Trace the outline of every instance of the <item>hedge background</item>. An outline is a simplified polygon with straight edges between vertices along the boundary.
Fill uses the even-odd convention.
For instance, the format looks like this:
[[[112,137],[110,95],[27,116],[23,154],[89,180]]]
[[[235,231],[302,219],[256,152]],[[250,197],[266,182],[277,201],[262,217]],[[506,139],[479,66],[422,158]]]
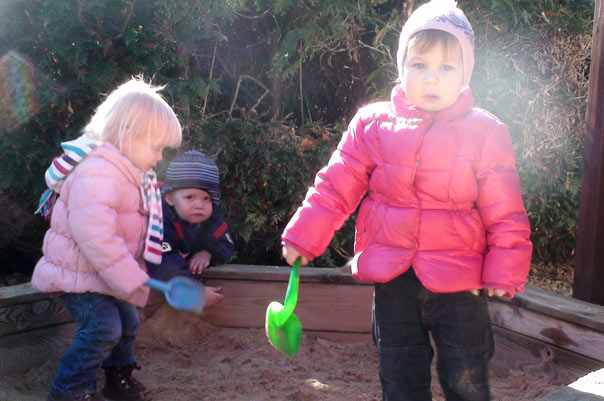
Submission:
[[[195,0],[3,0],[0,4],[0,204],[0,255],[5,271],[30,272],[39,257],[42,237],[49,224],[33,213],[44,185],[43,172],[60,150],[60,142],[77,137],[104,95],[133,75],[142,73],[156,84],[167,84],[164,94],[183,122],[185,141],[182,149],[197,148],[213,157],[221,169],[222,208],[232,223],[237,252],[233,262],[253,264],[281,264],[279,235],[311,183],[315,172],[326,163],[340,136],[343,128],[361,104],[387,98],[396,78],[395,63],[398,35],[406,17],[423,1],[355,0],[231,0],[206,2]],[[572,265],[581,178],[582,147],[591,47],[594,0],[459,0],[474,27],[476,40],[476,67],[471,81],[476,105],[492,112],[508,124],[513,138],[525,201],[533,228],[534,263]],[[324,266],[342,265],[351,254],[354,216],[337,235],[327,253],[314,264]],[[164,175],[165,161],[157,168],[160,176]],[[175,154],[167,151],[164,158],[167,163]]]

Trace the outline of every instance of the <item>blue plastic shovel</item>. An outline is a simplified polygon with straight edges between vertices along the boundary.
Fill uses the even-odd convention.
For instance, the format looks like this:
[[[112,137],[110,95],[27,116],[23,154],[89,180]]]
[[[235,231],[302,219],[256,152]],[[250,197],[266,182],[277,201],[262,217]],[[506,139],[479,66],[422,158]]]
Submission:
[[[205,305],[205,287],[197,281],[184,277],[175,277],[166,282],[150,278],[145,284],[150,287],[164,293],[167,301],[173,308],[191,312],[201,314]]]

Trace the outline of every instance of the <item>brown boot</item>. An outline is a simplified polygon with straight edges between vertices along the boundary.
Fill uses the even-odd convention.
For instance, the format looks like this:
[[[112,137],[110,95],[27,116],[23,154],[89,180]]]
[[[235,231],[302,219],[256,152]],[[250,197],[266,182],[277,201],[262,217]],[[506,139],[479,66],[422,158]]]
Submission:
[[[134,363],[122,367],[110,368],[104,369],[106,380],[103,390],[103,395],[110,400],[121,401],[149,401],[148,392],[144,385],[134,378],[132,374],[133,369],[140,370],[140,367]]]

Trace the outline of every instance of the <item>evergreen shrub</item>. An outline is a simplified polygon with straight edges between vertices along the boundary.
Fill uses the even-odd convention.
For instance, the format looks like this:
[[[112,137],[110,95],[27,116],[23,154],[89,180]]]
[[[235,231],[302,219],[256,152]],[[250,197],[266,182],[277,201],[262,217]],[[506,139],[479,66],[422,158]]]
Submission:
[[[254,120],[226,119],[215,118],[196,125],[195,131],[182,149],[197,149],[211,156],[217,163],[221,172],[221,209],[229,218],[237,250],[234,260],[251,264],[268,264],[278,265],[283,263],[280,254],[280,236],[285,224],[304,197],[308,186],[312,184],[316,171],[325,164],[340,138],[341,131],[339,127],[322,124],[309,125],[296,130],[293,126],[277,122],[265,123]],[[345,230],[342,236],[335,239],[326,255],[313,262],[319,266],[331,266],[343,264],[352,249],[352,243],[345,238],[350,238],[350,230]]]
[[[150,0],[146,1],[114,0],[91,2],[80,0],[11,0],[0,2],[0,206],[0,257],[6,270],[31,270],[40,253],[42,237],[49,224],[33,214],[44,186],[43,173],[65,140],[76,138],[104,95],[131,76],[142,73],[158,84],[167,84],[164,94],[183,122],[186,148],[197,148],[215,158],[222,173],[222,207],[233,226],[237,252],[234,263],[281,264],[279,235],[301,201],[317,170],[327,162],[345,126],[359,106],[370,101],[387,99],[396,78],[395,56],[401,24],[422,1],[370,0],[298,1],[246,1]],[[513,138],[524,196],[533,229],[534,260],[572,264],[577,220],[594,1],[534,0],[458,0],[476,30],[476,64],[472,84],[476,105],[494,113],[508,125]],[[354,215],[337,235],[325,255],[314,264],[324,266],[342,265],[352,253]],[[173,151],[159,168],[160,177]]]

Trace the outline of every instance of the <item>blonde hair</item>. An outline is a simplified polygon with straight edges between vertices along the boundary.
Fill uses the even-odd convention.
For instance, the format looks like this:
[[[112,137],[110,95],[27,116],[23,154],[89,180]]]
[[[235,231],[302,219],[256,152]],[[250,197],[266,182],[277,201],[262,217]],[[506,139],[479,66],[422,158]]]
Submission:
[[[461,44],[455,36],[448,32],[435,29],[428,29],[426,30],[422,30],[415,33],[411,36],[408,42],[408,49],[414,48],[421,53],[426,52],[436,45],[440,43],[443,47],[445,53],[448,57],[449,52],[456,49],[462,50]]]
[[[125,145],[130,145],[134,142],[141,143],[146,142],[146,146],[156,146],[178,148],[182,140],[182,130],[176,114],[159,93],[165,86],[154,86],[146,82],[139,76],[126,82],[109,94],[99,107],[84,130],[84,134],[91,139],[111,143],[122,151]]]

